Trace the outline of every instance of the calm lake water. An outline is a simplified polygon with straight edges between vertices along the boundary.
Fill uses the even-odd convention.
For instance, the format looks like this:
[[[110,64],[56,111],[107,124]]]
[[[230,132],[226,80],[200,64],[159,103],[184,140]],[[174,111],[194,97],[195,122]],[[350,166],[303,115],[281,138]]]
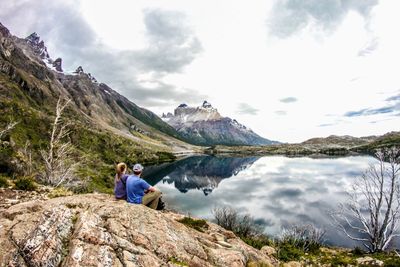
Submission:
[[[290,158],[281,156],[249,157],[239,158],[229,157],[195,156],[171,163],[145,167],[144,178],[163,192],[163,198],[168,204],[181,212],[197,217],[208,219],[213,219],[211,211],[215,206],[230,206],[236,209],[241,213],[249,213],[255,218],[257,223],[265,227],[265,233],[274,236],[280,235],[282,227],[295,224],[300,225],[312,223],[317,227],[325,229],[327,233],[325,238],[327,244],[350,247],[355,245],[335,228],[331,225],[331,219],[327,212],[336,208],[339,203],[346,201],[346,193],[355,177],[360,176],[365,169],[372,163],[377,163],[375,158],[367,156],[360,156],[336,158],[310,158],[306,157]]]

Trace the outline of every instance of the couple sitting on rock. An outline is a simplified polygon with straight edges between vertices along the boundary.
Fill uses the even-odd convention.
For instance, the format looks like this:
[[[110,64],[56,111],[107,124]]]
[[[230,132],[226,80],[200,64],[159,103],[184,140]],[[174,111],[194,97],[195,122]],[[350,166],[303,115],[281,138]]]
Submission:
[[[154,187],[150,185],[140,177],[144,167],[140,164],[135,164],[133,167],[133,174],[129,175],[126,174],[127,169],[127,165],[124,163],[119,163],[116,168],[115,184],[114,191],[115,196],[118,200],[122,199],[126,200],[130,203],[137,204],[142,204],[154,209],[160,210],[164,209],[165,204],[161,201],[161,192]]]

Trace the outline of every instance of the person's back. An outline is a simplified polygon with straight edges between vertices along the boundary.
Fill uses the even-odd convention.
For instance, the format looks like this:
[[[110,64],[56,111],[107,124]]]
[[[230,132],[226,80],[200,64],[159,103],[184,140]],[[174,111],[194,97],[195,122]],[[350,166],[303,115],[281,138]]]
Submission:
[[[150,185],[138,176],[136,175],[129,175],[127,179],[126,187],[127,197],[127,201],[131,203],[140,204],[142,203],[142,199],[145,193],[145,190],[148,190],[150,187]]]
[[[157,209],[158,207],[163,210],[164,206],[163,203],[160,203],[161,195],[162,193],[142,179],[140,178],[143,168],[143,166],[139,164],[135,164],[133,168],[133,175],[129,175],[127,179],[126,187],[127,193],[127,202],[137,204],[142,204],[147,206],[153,209]]]
[[[122,177],[118,178],[118,177],[116,174],[115,181],[114,194],[116,199],[121,200],[125,200],[127,199],[126,188],[126,183],[128,175],[122,175]]]
[[[127,169],[127,167],[125,163],[119,163],[116,167],[116,173],[114,181],[114,194],[116,199],[119,200],[125,200],[127,199],[126,192],[126,185],[127,175],[125,174]]]

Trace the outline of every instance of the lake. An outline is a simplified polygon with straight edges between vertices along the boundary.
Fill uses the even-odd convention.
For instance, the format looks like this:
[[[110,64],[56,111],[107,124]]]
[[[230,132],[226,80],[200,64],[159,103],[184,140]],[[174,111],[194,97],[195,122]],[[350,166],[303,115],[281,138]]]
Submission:
[[[340,246],[351,247],[355,245],[332,225],[328,211],[335,209],[340,202],[345,202],[347,198],[346,192],[355,178],[360,175],[371,163],[378,163],[375,158],[368,156],[358,156],[335,158],[320,158],[298,157],[292,158],[281,156],[251,157],[229,157],[195,156],[170,163],[146,167],[143,176],[148,182],[163,192],[163,198],[169,206],[185,214],[206,219],[214,219],[211,212],[214,207],[230,206],[236,209],[242,214],[248,213],[255,219],[257,223],[265,227],[265,233],[272,236],[278,236],[283,227],[290,225],[303,225],[311,223],[315,226],[326,230],[326,244]]]

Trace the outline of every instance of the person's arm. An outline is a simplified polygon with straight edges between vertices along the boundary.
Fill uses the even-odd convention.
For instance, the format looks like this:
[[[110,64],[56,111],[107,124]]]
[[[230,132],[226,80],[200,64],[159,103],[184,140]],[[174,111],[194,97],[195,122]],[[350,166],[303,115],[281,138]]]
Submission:
[[[148,184],[146,181],[142,180],[142,185],[145,193],[152,192],[156,191],[157,189],[154,187]]]
[[[147,189],[147,192],[154,192],[158,190],[154,187],[152,186],[151,186]]]

